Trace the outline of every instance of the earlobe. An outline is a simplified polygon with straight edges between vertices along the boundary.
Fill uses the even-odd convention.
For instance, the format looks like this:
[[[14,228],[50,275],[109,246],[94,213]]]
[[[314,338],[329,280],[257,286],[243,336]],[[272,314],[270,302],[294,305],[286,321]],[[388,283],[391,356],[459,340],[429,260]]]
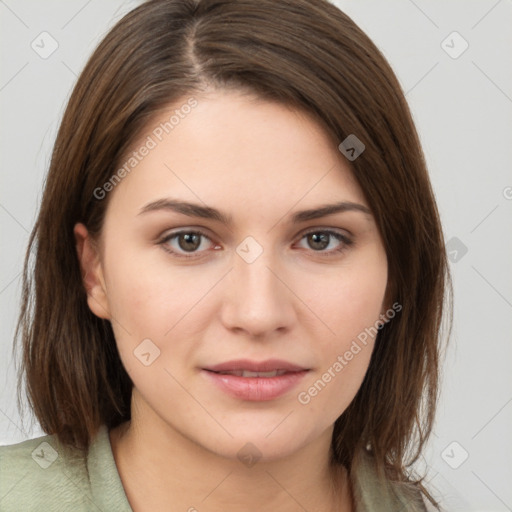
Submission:
[[[97,245],[90,235],[85,225],[81,223],[77,223],[74,228],[77,254],[81,270],[83,285],[87,294],[88,305],[93,314],[101,318],[109,320],[111,319],[106,287],[104,281],[101,260]]]

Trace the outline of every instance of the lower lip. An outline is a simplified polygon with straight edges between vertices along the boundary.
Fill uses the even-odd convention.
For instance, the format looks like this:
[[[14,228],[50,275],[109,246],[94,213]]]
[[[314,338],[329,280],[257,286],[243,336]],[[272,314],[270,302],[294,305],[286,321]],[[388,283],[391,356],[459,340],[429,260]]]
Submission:
[[[266,401],[271,400],[283,395],[297,385],[308,372],[307,370],[287,373],[279,376],[271,377],[243,377],[225,374],[221,374],[206,370],[201,371],[223,391],[230,395],[240,399],[251,401]]]

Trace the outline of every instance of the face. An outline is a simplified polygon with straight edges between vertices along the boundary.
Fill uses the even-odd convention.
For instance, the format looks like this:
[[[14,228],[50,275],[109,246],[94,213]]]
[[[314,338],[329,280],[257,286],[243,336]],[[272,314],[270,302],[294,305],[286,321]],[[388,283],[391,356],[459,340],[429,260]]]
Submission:
[[[187,98],[153,120],[133,149],[138,154],[129,173],[108,192],[109,205],[96,253],[82,224],[75,227],[85,269],[90,309],[97,315],[111,320],[122,362],[134,384],[134,396],[141,410],[150,411],[164,426],[212,452],[234,458],[241,446],[251,441],[267,459],[287,455],[331,432],[333,424],[353,399],[367,370],[374,342],[374,326],[386,309],[387,263],[385,251],[369,205],[338,148],[314,118],[285,106],[238,93],[217,91],[196,98],[197,102],[167,133],[161,128]],[[326,205],[338,205],[334,212],[317,212]]]

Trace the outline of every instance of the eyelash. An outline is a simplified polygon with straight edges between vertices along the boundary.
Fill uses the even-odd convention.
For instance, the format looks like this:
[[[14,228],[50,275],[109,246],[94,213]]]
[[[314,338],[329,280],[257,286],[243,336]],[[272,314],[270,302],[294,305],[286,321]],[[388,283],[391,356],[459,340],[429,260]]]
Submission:
[[[346,236],[338,232],[328,229],[317,229],[306,232],[301,235],[300,240],[302,240],[309,235],[314,234],[327,234],[335,238],[343,244],[340,247],[336,249],[328,251],[320,250],[318,251],[312,250],[312,252],[320,254],[326,257],[332,257],[342,253],[353,244],[353,240]],[[162,246],[165,251],[179,258],[191,259],[200,257],[196,251],[187,255],[183,254],[169,248],[168,243],[171,240],[185,234],[189,234],[198,235],[212,241],[210,237],[200,230],[182,230],[168,234],[158,241],[158,244]]]

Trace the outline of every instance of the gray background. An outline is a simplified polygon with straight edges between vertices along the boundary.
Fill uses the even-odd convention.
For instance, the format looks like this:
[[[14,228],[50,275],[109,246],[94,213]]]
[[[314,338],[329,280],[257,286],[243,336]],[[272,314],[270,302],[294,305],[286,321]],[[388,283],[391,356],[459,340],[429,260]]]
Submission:
[[[340,0],[335,3],[355,20],[383,51],[399,77],[417,123],[440,208],[451,261],[455,290],[454,327],[444,366],[442,395],[434,434],[421,466],[429,470],[427,479],[448,511],[512,511],[512,402],[512,271],[512,170],[512,2],[508,0],[455,1],[397,0]],[[0,1],[1,46],[0,55],[1,162],[0,217],[2,244],[0,268],[0,306],[2,337],[0,348],[0,444],[8,444],[43,434],[38,428],[23,430],[15,403],[15,375],[11,352],[13,332],[18,311],[22,261],[29,233],[33,225],[52,146],[64,106],[80,70],[102,36],[125,13],[139,2],[85,0],[59,1]],[[53,44],[59,47],[46,57]],[[44,30],[52,36],[39,36]]]

